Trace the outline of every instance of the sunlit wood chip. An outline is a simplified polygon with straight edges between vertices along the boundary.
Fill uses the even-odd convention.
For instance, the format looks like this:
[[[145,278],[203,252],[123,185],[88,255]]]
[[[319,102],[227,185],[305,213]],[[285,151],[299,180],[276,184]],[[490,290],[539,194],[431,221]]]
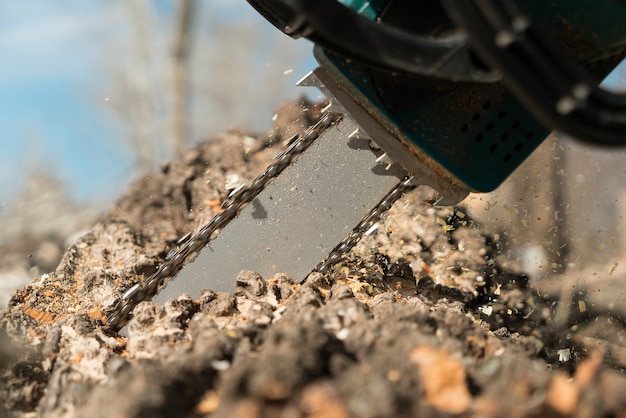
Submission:
[[[570,416],[575,410],[579,396],[579,388],[564,375],[560,374],[556,374],[553,378],[551,382],[547,397],[547,403],[559,413],[565,416]]]
[[[216,411],[219,406],[220,402],[220,397],[219,393],[213,390],[210,390],[204,394],[200,401],[196,406],[195,411],[198,414],[208,414]]]
[[[427,346],[418,346],[411,351],[410,360],[419,366],[419,373],[426,395],[426,401],[440,411],[453,414],[461,414],[468,410],[472,401],[471,395],[467,387],[467,379],[465,369],[460,361],[453,358],[443,351]]]

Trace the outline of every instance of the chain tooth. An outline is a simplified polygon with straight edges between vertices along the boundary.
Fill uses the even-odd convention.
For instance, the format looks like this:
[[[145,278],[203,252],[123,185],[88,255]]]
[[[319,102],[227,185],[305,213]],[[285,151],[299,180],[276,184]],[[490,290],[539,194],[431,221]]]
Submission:
[[[338,115],[325,114],[319,121],[291,144],[287,150],[276,154],[276,161],[252,182],[250,187],[236,191],[223,211],[202,227],[196,236],[180,238],[179,243],[184,242],[178,251],[157,268],[155,272],[148,278],[143,286],[136,284],[125,292],[107,319],[112,329],[121,329],[128,320],[134,307],[141,302],[152,298],[167,279],[175,274],[182,268],[186,261],[192,258],[209,242],[216,231],[222,228],[238,215],[242,208],[255,199],[271,180],[278,176],[300,154],[308,148],[314,140],[318,138],[322,132],[338,120]]]

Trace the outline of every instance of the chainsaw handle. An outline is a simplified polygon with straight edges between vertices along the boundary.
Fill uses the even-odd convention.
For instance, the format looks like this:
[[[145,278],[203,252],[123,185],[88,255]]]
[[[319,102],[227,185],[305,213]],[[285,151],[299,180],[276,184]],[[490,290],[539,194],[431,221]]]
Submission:
[[[525,106],[545,125],[565,132],[581,140],[597,144],[616,146],[626,145],[626,95],[613,93],[597,86],[594,80],[548,36],[543,33],[519,0],[444,0],[445,4],[454,20],[466,31],[470,43],[479,56],[502,73],[504,82]]]
[[[385,23],[384,19],[371,20],[343,5],[336,0],[247,0],[255,9],[276,27],[293,38],[305,37],[324,48],[365,63],[371,66],[409,73],[457,81],[486,82],[497,81],[500,77],[498,73],[481,65],[471,53],[464,36],[457,31],[452,31],[440,36],[433,36],[418,34]],[[386,7],[393,6],[394,2],[390,1]],[[416,3],[413,8],[421,5]]]

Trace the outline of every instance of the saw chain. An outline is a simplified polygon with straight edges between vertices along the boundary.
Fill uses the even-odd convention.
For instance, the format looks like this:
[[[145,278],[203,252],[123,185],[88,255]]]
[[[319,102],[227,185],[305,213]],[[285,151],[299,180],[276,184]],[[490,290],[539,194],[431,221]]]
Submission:
[[[296,139],[292,143],[287,149],[277,154],[275,161],[261,174],[253,180],[249,186],[245,186],[236,191],[223,211],[215,216],[194,235],[184,237],[179,241],[180,247],[177,251],[172,251],[152,275],[147,278],[143,284],[138,283],[127,289],[107,318],[109,326],[117,331],[124,326],[132,315],[132,310],[141,302],[151,300],[172,277],[179,273],[186,264],[194,260],[202,249],[232,220],[238,216],[242,209],[256,198],[272,180],[276,178],[304,152],[326,129],[332,129],[343,116],[335,113],[325,113],[319,121]],[[341,243],[336,246],[324,260],[319,263],[315,270],[324,273],[329,271],[332,266],[341,260],[342,256],[350,250],[364,234],[368,233],[390,207],[406,192],[415,188],[411,177],[407,177],[385,195],[378,205],[371,209],[362,220]]]

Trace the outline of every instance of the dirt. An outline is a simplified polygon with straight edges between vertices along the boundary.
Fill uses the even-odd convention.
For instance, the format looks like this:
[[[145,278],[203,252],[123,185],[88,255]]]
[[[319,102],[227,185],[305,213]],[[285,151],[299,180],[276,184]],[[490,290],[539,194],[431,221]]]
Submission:
[[[401,417],[405,416],[520,417],[626,417],[626,369],[624,279],[619,273],[608,283],[613,292],[592,292],[591,272],[577,272],[570,282],[534,282],[509,261],[498,236],[488,234],[463,207],[447,208],[433,206],[432,192],[416,190],[397,202],[376,232],[364,238],[329,275],[314,273],[302,284],[282,274],[264,278],[253,272],[241,271],[233,295],[206,290],[197,301],[183,295],[162,305],[146,302],[137,307],[124,336],[107,327],[106,317],[125,290],[148,277],[187,231],[197,229],[220,210],[228,177],[236,173],[242,181],[249,181],[270,162],[275,152],[296,132],[304,129],[320,115],[317,104],[290,105],[281,108],[269,136],[230,131],[189,151],[182,159],[162,166],[159,173],[136,182],[108,215],[68,249],[57,269],[15,292],[6,309],[0,312],[0,397],[10,417],[180,417]]]

